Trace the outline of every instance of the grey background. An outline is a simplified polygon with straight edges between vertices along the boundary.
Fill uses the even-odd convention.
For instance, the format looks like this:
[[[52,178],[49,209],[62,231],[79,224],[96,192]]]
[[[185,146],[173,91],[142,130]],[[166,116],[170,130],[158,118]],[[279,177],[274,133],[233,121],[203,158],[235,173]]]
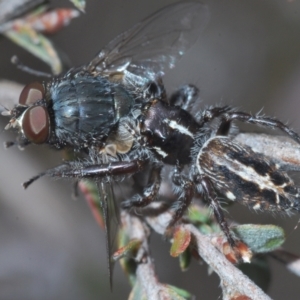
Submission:
[[[106,268],[104,233],[98,228],[83,198],[73,201],[71,197],[71,183],[62,181],[52,181],[45,177],[24,192],[20,183],[39,172],[60,163],[61,157],[59,153],[42,146],[36,147],[31,146],[21,153],[16,147],[9,150],[0,149],[0,299],[126,299],[131,289],[118,265],[115,271],[114,292],[110,294]],[[201,88],[201,107],[217,103],[231,104],[247,111],[256,112],[263,108],[263,112],[289,122],[296,131],[300,131],[299,109],[300,99],[300,3],[296,1],[270,0],[233,0],[229,1],[214,0],[207,1],[211,14],[210,22],[197,43],[185,56],[176,67],[164,77],[168,92],[185,83],[194,83]],[[67,53],[73,65],[79,65],[87,62],[107,43],[118,34],[165,5],[177,1],[147,0],[87,0],[87,12],[69,26],[53,37],[54,42]],[[190,290],[199,299],[217,299],[222,297],[217,275],[208,276],[206,264],[200,266],[194,263],[188,272],[180,273],[178,261],[169,257],[169,245],[156,235],[150,241],[159,280]],[[295,228],[300,216],[286,217],[252,213],[238,204],[228,210],[230,217],[241,223],[277,224],[285,228],[287,236],[285,247],[292,252],[300,253],[300,230]],[[42,63],[5,39],[0,38],[0,77],[26,83],[37,79],[15,69],[10,63],[11,55],[16,54],[28,65],[43,70],[48,70]],[[276,262],[271,261],[273,279],[269,292],[274,299],[299,299],[300,288],[299,279]],[[1,142],[14,139],[14,135],[5,132],[0,135]],[[71,5],[65,1],[52,1],[56,6]],[[7,121],[1,118],[1,128]]]

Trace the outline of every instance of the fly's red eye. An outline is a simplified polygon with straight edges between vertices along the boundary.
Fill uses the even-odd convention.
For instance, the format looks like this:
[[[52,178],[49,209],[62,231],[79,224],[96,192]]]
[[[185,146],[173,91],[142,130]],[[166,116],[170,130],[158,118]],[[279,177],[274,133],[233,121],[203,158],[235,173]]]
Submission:
[[[19,104],[24,105],[28,105],[28,106],[34,103],[39,100],[43,99],[44,97],[45,92],[44,88],[42,84],[38,82],[34,82],[25,86],[22,91],[19,98]]]
[[[47,141],[49,134],[50,129],[49,116],[47,111],[45,107],[41,106],[35,106],[31,107],[25,111],[22,123],[22,128],[27,139],[32,142],[36,144],[41,144]]]

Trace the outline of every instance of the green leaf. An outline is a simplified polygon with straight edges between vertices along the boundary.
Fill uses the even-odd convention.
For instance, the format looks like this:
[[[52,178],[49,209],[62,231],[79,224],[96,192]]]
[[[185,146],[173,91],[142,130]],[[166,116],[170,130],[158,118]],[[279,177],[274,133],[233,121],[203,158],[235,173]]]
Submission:
[[[177,227],[175,230],[173,238],[173,242],[170,251],[171,256],[176,257],[178,256],[185,251],[190,243],[191,239],[191,235],[190,231],[189,231],[183,227]]]
[[[194,298],[192,294],[191,294],[185,290],[181,289],[171,285],[165,285],[166,289],[168,292],[171,300],[182,300],[186,299],[187,300],[192,299]]]
[[[85,12],[86,2],[85,0],[70,0],[70,2],[72,2],[76,8],[78,8],[80,11]]]
[[[129,259],[125,258],[119,261],[119,262],[123,271],[128,277],[130,283],[133,287],[135,285],[137,281],[136,280],[136,274],[137,264],[135,260],[133,259]]]
[[[112,259],[115,261],[116,261],[122,258],[127,257],[133,258],[136,254],[140,247],[142,243],[142,241],[138,239],[131,239],[128,244],[122,247],[116,251],[113,255]]]
[[[262,225],[249,224],[245,225],[240,225],[233,228],[234,232],[246,243],[253,252],[260,253],[268,252],[272,251],[281,246],[285,239],[285,237],[283,229],[277,226],[273,225]]]
[[[204,224],[202,224],[198,226],[198,230],[199,229],[201,233],[206,234],[210,234],[215,232],[215,230],[210,225]],[[215,228],[217,229],[220,227]]]
[[[49,40],[41,34],[38,33],[29,27],[25,27],[21,29],[23,30],[17,29],[19,30],[14,30],[13,28],[9,29],[3,33],[4,35],[18,45],[22,47],[28,51],[32,54],[40,59],[50,66],[53,74],[58,74],[62,72],[62,64],[60,59],[53,45],[50,40]]]
[[[195,205],[191,205],[188,210],[188,218],[191,222],[196,223],[210,223],[211,219],[211,212],[209,209],[205,208],[200,208],[200,207]]]
[[[182,271],[187,271],[187,270],[189,267],[191,260],[191,253],[188,247],[183,253],[179,255],[179,264]]]
[[[189,300],[195,298],[190,293],[184,290],[170,285],[164,284],[159,284],[160,286],[160,292],[161,298],[171,300]],[[136,281],[132,290],[129,297],[129,300],[146,300],[148,299],[139,281]]]
[[[124,258],[119,261],[121,267],[126,275],[128,276],[130,284],[133,286],[136,284],[136,272],[137,264],[135,260],[125,255],[124,254]],[[126,248],[128,244],[132,243],[131,246],[135,248],[135,241],[137,242],[136,246],[140,247],[139,241],[141,240],[132,240],[130,241],[127,230],[128,229],[124,228],[124,223],[123,226],[119,229],[118,236],[118,246]]]

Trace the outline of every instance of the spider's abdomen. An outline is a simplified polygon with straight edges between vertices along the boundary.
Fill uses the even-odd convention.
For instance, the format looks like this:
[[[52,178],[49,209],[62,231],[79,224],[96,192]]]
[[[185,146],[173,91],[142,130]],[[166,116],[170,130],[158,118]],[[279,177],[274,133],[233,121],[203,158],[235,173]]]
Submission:
[[[294,184],[291,178],[266,156],[255,152],[249,147],[235,143],[226,137],[215,137],[208,140],[200,151],[197,159],[199,172],[210,178],[216,190],[230,200],[240,202],[249,206],[256,210],[283,211],[287,211],[292,209],[299,210],[300,204],[300,195],[299,190]]]

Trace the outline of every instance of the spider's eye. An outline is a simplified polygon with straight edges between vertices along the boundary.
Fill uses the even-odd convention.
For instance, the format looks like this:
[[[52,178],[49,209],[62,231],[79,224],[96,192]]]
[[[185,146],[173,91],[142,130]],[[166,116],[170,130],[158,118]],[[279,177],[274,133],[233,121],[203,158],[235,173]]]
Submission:
[[[22,121],[22,128],[25,135],[28,140],[35,144],[41,144],[47,141],[48,137],[49,137],[50,127],[49,116],[48,112],[46,108],[42,106],[35,106],[28,108],[24,113],[24,115]]]
[[[19,100],[19,104],[28,106],[34,103],[39,100],[43,99],[44,97],[45,92],[44,88],[42,84],[38,82],[32,82],[34,83],[27,84],[23,89],[20,95]]]

